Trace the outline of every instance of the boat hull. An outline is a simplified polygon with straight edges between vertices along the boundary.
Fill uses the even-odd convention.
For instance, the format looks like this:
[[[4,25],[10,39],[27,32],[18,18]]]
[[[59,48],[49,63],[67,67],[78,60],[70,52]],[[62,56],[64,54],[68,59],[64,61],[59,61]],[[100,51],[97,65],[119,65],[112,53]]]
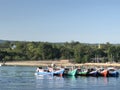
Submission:
[[[43,76],[44,75],[58,75],[62,76],[64,71],[64,69],[59,69],[61,70],[57,70],[52,72],[42,71],[44,72],[36,72],[35,75]]]
[[[71,76],[75,76],[77,71],[77,69],[73,69],[75,70],[67,70],[69,71],[65,70],[64,75]]]
[[[55,72],[54,70],[53,75],[62,76],[63,76],[64,70],[65,69],[61,69],[56,71]]]
[[[108,75],[110,77],[118,77],[119,76],[119,72],[115,71],[111,72],[109,72]]]

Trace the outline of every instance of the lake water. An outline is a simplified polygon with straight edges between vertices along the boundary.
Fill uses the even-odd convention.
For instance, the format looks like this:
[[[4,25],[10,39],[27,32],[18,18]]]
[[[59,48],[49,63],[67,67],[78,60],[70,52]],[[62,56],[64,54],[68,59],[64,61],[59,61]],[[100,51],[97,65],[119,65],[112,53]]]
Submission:
[[[104,77],[97,77],[99,78],[93,77],[80,77],[82,76],[76,77],[47,77],[47,78],[35,76],[34,74],[36,69],[36,67],[31,67],[9,66],[1,66],[0,69],[0,90],[119,90],[120,88],[120,77],[117,78],[113,77],[106,78]]]

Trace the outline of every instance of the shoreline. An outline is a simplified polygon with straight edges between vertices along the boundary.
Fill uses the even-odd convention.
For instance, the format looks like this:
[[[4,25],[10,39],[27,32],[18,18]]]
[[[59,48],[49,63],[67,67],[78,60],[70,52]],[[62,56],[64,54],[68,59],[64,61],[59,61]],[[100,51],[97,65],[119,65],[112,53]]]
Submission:
[[[99,66],[108,67],[120,67],[120,64],[118,63],[89,63],[79,64],[75,63],[75,64],[68,62],[52,61],[10,61],[12,62],[9,61],[7,62],[3,65],[8,66],[49,66],[53,63],[57,65],[58,66],[65,66],[63,67],[68,66],[94,66],[101,67]],[[0,63],[1,67],[2,65],[2,63]]]

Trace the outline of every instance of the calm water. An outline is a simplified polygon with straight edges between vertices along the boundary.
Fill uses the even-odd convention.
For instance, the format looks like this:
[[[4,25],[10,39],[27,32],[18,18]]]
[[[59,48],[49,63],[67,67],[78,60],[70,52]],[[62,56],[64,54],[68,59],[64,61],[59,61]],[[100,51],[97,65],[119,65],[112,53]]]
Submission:
[[[1,66],[0,69],[0,90],[119,90],[120,88],[120,77],[116,78],[111,78],[97,77],[99,78],[93,77],[61,77],[46,77],[48,78],[42,77],[38,77],[34,75],[34,71],[36,70],[36,67],[29,67],[7,66]]]

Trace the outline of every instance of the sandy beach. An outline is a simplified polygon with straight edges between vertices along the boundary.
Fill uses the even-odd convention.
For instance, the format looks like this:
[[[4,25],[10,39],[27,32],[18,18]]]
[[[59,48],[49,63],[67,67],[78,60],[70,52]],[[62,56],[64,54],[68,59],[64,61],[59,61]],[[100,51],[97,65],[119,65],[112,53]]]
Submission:
[[[63,61],[65,60],[61,61],[13,61],[9,62],[11,61],[5,63],[5,65],[11,66],[9,65],[14,66],[48,66],[52,64],[53,63],[57,65],[58,66],[83,66],[81,65],[86,66],[96,66],[100,67],[98,66],[111,67],[120,67],[120,64],[118,63],[91,63],[77,64],[78,63],[74,64],[67,61]],[[0,63],[1,65],[3,64],[1,63]]]

